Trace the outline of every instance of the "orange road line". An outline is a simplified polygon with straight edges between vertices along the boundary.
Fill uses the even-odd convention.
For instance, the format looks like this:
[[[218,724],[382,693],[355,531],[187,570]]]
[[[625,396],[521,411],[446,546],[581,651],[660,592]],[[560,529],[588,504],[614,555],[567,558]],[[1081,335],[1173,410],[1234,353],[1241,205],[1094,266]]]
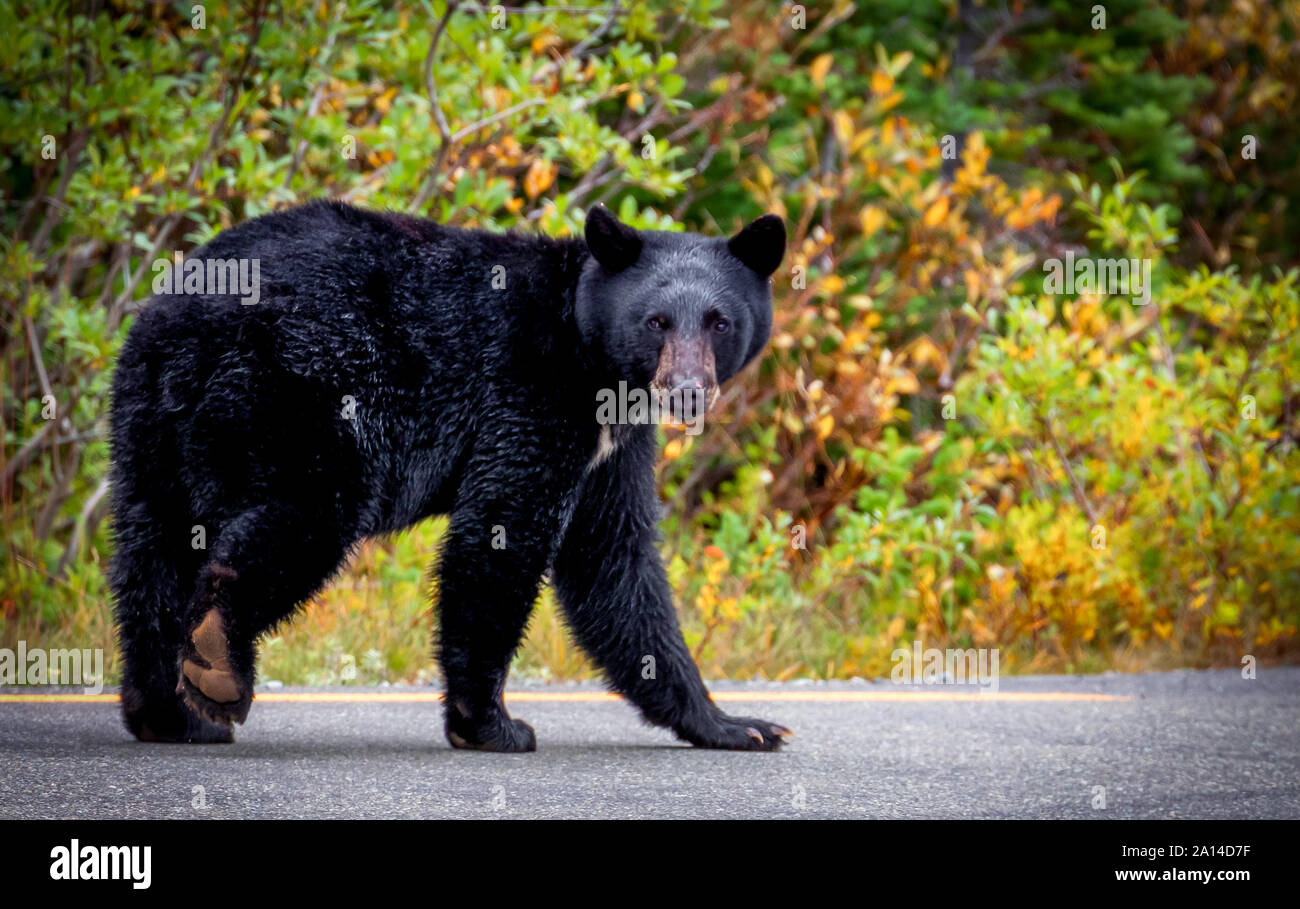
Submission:
[[[814,703],[999,701],[1004,702],[1129,702],[1132,696],[1063,692],[1003,692],[937,691],[782,691],[760,692],[722,691],[711,694],[714,700],[720,702],[809,702]],[[266,692],[255,694],[255,701],[263,703],[429,703],[442,701],[442,692],[400,692],[394,693],[362,692]],[[619,696],[606,692],[506,692],[506,700],[517,703],[540,702],[604,702],[621,700]],[[85,703],[116,702],[120,701],[118,694],[0,694],[0,703]]]

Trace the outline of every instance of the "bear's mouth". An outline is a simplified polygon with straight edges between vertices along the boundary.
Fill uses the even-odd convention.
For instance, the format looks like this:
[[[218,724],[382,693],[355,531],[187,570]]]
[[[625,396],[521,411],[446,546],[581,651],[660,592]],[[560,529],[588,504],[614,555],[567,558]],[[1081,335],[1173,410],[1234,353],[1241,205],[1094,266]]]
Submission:
[[[680,387],[674,388],[652,383],[651,390],[658,405],[659,422],[668,425],[683,425],[689,428],[697,426],[712,409],[720,397],[720,389],[715,385],[707,385],[703,387]]]

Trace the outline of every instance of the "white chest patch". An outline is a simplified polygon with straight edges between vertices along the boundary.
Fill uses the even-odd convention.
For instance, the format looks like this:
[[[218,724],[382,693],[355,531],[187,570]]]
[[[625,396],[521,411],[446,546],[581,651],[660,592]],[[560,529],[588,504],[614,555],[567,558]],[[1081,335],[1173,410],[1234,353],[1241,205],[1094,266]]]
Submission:
[[[614,439],[609,425],[602,425],[600,431],[596,452],[589,463],[587,469],[589,471],[595,468],[610,456],[616,450],[617,444]]]

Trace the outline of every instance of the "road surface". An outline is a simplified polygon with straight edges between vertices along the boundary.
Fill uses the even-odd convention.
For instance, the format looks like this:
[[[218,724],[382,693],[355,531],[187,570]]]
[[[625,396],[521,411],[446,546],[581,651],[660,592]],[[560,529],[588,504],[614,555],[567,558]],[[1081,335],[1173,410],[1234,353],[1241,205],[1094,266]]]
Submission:
[[[426,688],[261,690],[235,745],[189,746],[136,744],[122,728],[113,697],[32,701],[32,689],[3,689],[0,698],[0,818],[1300,818],[1300,667],[1261,668],[1253,681],[1235,671],[1003,678],[996,696],[953,686],[906,687],[886,681],[824,684],[720,683],[710,685],[726,710],[775,720],[795,730],[794,742],[777,754],[710,752],[679,745],[667,732],[643,726],[629,704],[606,698],[595,686],[514,686],[508,708],[536,728],[539,750],[533,754],[501,755],[453,751],[443,737],[436,691]]]

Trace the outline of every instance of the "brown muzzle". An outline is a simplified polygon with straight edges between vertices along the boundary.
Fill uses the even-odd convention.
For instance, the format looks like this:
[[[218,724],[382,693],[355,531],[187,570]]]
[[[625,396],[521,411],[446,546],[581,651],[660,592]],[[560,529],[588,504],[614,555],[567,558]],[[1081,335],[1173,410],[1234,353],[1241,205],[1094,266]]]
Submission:
[[[651,382],[651,388],[661,399],[660,419],[685,424],[688,428],[699,427],[706,413],[719,396],[713,348],[705,336],[684,337],[671,336],[666,342],[661,353],[657,371]]]

